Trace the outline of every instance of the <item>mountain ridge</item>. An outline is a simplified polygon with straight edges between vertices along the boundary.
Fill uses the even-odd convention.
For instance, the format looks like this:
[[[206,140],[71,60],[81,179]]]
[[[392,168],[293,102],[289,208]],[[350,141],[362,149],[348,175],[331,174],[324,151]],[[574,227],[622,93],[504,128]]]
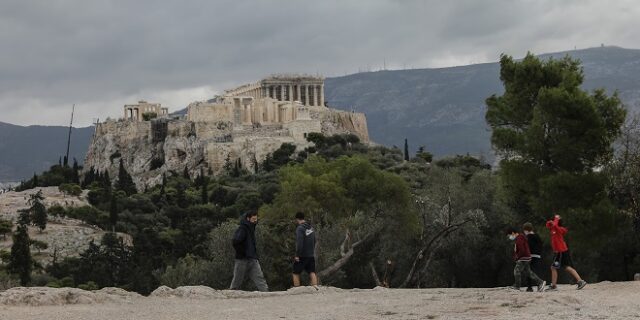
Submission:
[[[499,78],[499,62],[482,63],[449,67],[396,70],[384,70],[358,73],[325,79],[325,98],[329,106],[342,110],[364,112],[367,116],[369,131],[372,141],[389,146],[401,146],[407,137],[412,152],[422,145],[437,156],[468,153],[491,158],[490,131],[484,119],[486,108],[485,99],[493,94],[501,94],[504,90]],[[0,122],[0,181],[14,181],[27,178],[53,164],[66,149],[67,126],[21,126]],[[570,56],[581,60],[585,76],[584,89],[591,90],[603,87],[610,94],[616,91],[632,114],[640,110],[640,49],[628,49],[615,46],[605,46],[583,49],[541,54],[537,56],[543,59]],[[71,157],[83,161],[94,127],[73,129]],[[47,130],[55,130],[38,139],[21,139]],[[37,154],[24,152],[27,146],[36,146]],[[55,136],[55,143],[47,140]]]

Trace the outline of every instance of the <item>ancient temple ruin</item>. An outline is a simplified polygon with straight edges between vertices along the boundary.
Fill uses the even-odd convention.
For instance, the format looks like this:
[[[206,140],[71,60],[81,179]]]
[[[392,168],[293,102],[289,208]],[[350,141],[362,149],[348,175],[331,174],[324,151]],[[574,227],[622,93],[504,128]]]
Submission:
[[[282,75],[267,77],[255,83],[243,85],[208,100],[194,102],[188,105],[186,117],[169,117],[167,108],[163,108],[159,103],[149,103],[143,100],[135,104],[124,106],[124,118],[97,124],[95,133],[85,160],[86,171],[90,168],[100,171],[109,171],[111,176],[116,176],[120,159],[131,174],[138,188],[147,187],[159,183],[166,172],[182,172],[186,169],[194,176],[204,172],[208,174],[220,174],[229,162],[238,163],[249,172],[255,172],[266,157],[286,143],[295,145],[298,150],[303,150],[313,144],[306,139],[310,133],[321,133],[325,135],[350,134],[358,136],[363,143],[370,143],[365,114],[332,109],[325,106],[324,93],[324,81],[322,77]],[[154,112],[158,117],[143,116]]]
[[[164,117],[168,116],[168,108],[162,107],[160,103],[149,103],[141,99],[137,104],[124,105],[124,119],[128,120],[137,121],[144,121],[144,115],[147,114],[149,118],[153,118]]]

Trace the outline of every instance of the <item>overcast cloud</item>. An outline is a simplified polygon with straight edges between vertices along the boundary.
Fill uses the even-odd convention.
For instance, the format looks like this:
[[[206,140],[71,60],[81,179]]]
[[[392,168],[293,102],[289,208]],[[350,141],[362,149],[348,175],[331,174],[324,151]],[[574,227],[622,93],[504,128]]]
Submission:
[[[427,1],[374,0],[272,1],[219,0],[213,1],[156,1],[146,0],[124,1],[3,1],[0,6],[0,121],[24,125],[34,124],[67,125],[71,104],[77,104],[76,125],[89,125],[93,119],[120,116],[122,105],[142,99],[161,103],[174,111],[182,108],[192,101],[208,99],[220,91],[276,73],[302,73],[338,76],[367,70],[389,69],[441,67],[496,61],[502,52],[520,57],[528,51],[543,53],[598,46],[602,43],[638,49],[637,39],[640,28],[640,5],[633,1],[567,0],[509,0]]]

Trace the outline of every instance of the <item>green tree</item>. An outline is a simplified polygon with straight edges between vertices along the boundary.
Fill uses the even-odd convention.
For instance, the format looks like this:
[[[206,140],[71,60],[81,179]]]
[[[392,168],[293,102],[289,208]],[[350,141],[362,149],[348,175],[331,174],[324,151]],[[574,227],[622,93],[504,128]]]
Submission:
[[[42,194],[42,190],[37,191],[39,192],[30,195],[27,203],[30,207],[26,210],[29,212],[31,222],[40,229],[41,233],[46,227],[47,223],[47,211],[45,206],[43,202],[45,197]]]
[[[111,226],[112,232],[115,232],[115,228],[118,221],[118,213],[117,200],[116,196],[113,192],[111,195],[110,201],[109,214],[109,219]]]
[[[405,161],[409,161],[410,159],[408,143],[408,139],[406,138],[405,137],[404,146],[404,159]]]
[[[0,218],[0,235],[2,235],[2,239],[6,239],[6,234],[11,233],[13,225],[13,224],[11,221]]]
[[[606,196],[605,187],[607,179],[598,169],[610,160],[613,152],[612,144],[619,135],[626,113],[617,95],[607,96],[603,89],[588,93],[579,88],[583,81],[583,72],[578,61],[568,57],[557,60],[551,59],[542,61],[530,53],[520,62],[507,55],[501,55],[500,77],[506,90],[502,96],[493,95],[486,100],[487,107],[486,119],[492,130],[492,143],[501,158],[499,175],[502,187],[508,193],[510,205],[533,221],[538,222],[555,213],[563,214],[574,226],[581,225],[583,230],[598,234],[610,226],[612,207]]]
[[[31,273],[33,266],[33,261],[31,256],[30,247],[31,242],[28,233],[28,228],[29,214],[26,210],[21,212],[18,221],[19,223],[13,237],[13,243],[11,249],[11,253],[8,268],[9,271],[19,276],[21,285],[24,286],[28,285],[31,280]]]
[[[136,187],[131,176],[124,167],[122,158],[120,158],[119,168],[118,175],[118,180],[116,183],[116,190],[120,190],[124,191],[127,195],[131,195],[137,193]]]

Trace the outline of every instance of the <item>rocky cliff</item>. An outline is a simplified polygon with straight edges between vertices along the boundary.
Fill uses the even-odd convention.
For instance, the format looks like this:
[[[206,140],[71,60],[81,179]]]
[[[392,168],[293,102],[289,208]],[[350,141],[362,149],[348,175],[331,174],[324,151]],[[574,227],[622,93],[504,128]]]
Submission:
[[[316,107],[310,110],[310,119],[293,121],[283,124],[236,126],[226,121],[191,121],[179,119],[157,119],[139,122],[118,120],[98,124],[92,138],[84,163],[84,170],[109,171],[110,177],[116,177],[120,159],[140,190],[161,183],[162,174],[171,171],[182,173],[186,167],[192,177],[198,175],[202,168],[206,174],[219,174],[227,163],[234,163],[238,158],[244,167],[251,171],[255,169],[255,164],[263,161],[267,155],[278,149],[284,143],[291,143],[301,149],[309,145],[305,138],[308,132],[320,132],[326,135],[349,133],[359,136],[362,141],[369,142],[366,119],[364,114],[335,110],[322,107]]]

